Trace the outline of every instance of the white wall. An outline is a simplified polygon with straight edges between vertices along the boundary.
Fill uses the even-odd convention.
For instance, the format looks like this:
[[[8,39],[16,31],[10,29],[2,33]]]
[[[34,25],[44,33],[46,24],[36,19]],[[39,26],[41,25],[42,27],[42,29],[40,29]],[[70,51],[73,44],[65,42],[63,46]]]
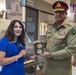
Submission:
[[[0,11],[5,10],[6,10],[6,4],[5,0],[0,0]]]

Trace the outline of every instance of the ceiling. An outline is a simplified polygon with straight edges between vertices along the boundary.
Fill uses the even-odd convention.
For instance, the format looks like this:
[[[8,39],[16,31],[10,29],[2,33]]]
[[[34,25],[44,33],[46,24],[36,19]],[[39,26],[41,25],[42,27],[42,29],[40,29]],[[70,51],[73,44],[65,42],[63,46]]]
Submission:
[[[69,3],[69,2],[70,1],[71,4],[72,3],[76,4],[76,0],[64,0],[60,0],[59,1],[63,1],[67,3]],[[57,0],[42,0],[51,4],[52,4],[56,1],[58,1],[59,0]]]

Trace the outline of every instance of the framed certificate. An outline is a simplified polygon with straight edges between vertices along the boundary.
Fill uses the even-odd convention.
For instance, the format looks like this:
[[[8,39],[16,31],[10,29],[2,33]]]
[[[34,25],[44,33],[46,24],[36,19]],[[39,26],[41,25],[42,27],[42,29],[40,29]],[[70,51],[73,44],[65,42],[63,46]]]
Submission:
[[[38,55],[39,55],[44,52],[44,43],[40,42],[41,43],[36,43],[34,46],[35,50],[35,54]]]

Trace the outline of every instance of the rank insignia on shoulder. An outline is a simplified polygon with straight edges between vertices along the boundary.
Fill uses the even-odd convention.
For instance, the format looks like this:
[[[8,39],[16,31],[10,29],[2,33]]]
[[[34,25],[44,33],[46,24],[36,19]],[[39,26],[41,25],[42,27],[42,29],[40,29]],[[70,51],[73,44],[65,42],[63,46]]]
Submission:
[[[56,24],[55,23],[55,22],[51,22],[48,26]]]
[[[73,36],[74,35],[76,34],[76,30],[74,28],[72,31]]]

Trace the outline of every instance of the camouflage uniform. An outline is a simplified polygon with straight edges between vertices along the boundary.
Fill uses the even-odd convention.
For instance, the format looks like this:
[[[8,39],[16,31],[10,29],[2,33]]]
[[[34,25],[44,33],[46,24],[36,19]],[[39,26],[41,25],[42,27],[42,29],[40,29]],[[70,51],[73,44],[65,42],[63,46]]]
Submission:
[[[76,42],[76,28],[75,24],[72,23],[66,19],[65,20],[60,27],[57,28],[56,25],[56,23],[51,23],[53,24],[48,25],[48,30],[47,31],[46,38],[47,42],[46,49],[45,51],[49,52],[52,57],[53,58],[48,58],[46,59],[45,57],[44,61],[45,59],[44,65],[44,69],[45,75],[72,75],[72,74],[71,70],[72,72],[71,59],[72,55],[76,54],[76,44],[75,46]]]

